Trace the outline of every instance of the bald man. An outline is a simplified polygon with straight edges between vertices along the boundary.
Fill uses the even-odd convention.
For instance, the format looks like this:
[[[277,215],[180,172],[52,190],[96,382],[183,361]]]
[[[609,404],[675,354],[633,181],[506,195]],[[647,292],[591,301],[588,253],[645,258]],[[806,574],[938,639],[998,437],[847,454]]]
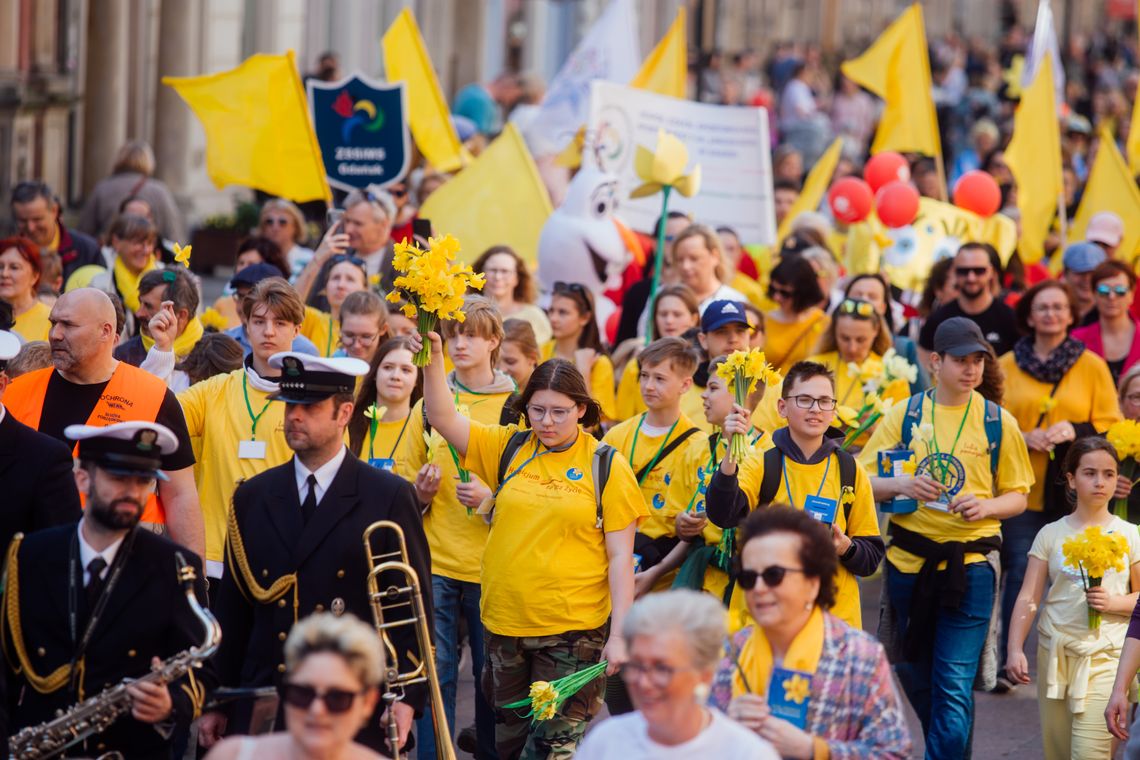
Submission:
[[[15,418],[29,427],[69,444],[62,431],[71,424],[103,426],[126,421],[158,422],[173,431],[180,443],[175,453],[162,457],[164,479],[160,479],[156,496],[147,503],[141,525],[158,533],[168,533],[170,538],[202,556],[204,552],[204,527],[192,469],[194,460],[184,416],[175,396],[160,379],[140,369],[114,359],[113,352],[116,340],[115,309],[106,293],[92,288],[82,288],[63,294],[54,305],[49,318],[52,325],[49,335],[53,366],[20,376],[12,381],[5,394],[4,405]]]

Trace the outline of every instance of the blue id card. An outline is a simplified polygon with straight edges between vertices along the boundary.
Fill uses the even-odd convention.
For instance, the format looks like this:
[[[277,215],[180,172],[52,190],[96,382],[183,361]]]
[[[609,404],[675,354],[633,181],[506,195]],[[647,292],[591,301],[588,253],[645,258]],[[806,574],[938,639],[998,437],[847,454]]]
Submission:
[[[821,522],[829,525],[834,523],[837,511],[838,503],[836,499],[830,499],[814,495],[809,495],[805,498],[804,505],[804,510],[815,519]]]
[[[911,461],[915,453],[909,449],[892,449],[878,452],[878,476],[883,477],[902,477],[907,475],[902,468],[905,463]],[[879,503],[880,512],[894,514],[908,514],[916,511],[918,507],[918,500],[900,496]]]
[[[642,559],[641,555],[637,553],[632,553],[633,561],[633,568],[635,574],[641,571],[641,567]]]
[[[777,667],[773,671],[768,690],[768,704],[772,715],[787,721],[801,730],[806,730],[808,713],[810,702],[810,692],[812,677],[810,673]]]
[[[386,471],[391,472],[394,470],[395,460],[392,458],[371,458],[368,460],[370,466]]]

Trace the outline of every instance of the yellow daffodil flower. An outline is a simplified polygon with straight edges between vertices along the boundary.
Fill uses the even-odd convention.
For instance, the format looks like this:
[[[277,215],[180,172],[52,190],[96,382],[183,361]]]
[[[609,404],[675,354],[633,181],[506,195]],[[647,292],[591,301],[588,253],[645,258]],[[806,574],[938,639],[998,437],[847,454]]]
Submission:
[[[659,128],[656,149],[651,151],[643,146],[637,146],[634,161],[635,172],[644,183],[631,191],[630,198],[648,197],[657,193],[667,186],[673,187],[686,197],[693,197],[700,189],[700,166],[696,165],[688,175],[683,174],[688,161],[688,151],[683,142],[674,135]]]
[[[850,427],[854,427],[858,425],[858,419],[859,415],[858,411],[850,407],[843,405],[837,405],[835,410],[838,418],[843,425]]]
[[[810,681],[807,679],[797,674],[783,681],[782,686],[785,692],[785,695],[788,700],[797,704],[802,704],[810,695]]]
[[[367,418],[373,420],[381,420],[387,411],[387,407],[382,405],[380,406],[373,404],[365,410],[364,415]]]
[[[1039,411],[1042,415],[1047,414],[1055,408],[1058,402],[1056,398],[1051,396],[1043,397],[1039,404]]]
[[[192,250],[192,245],[181,246],[179,243],[174,243],[173,248],[174,257],[176,262],[182,264],[188,268]]]

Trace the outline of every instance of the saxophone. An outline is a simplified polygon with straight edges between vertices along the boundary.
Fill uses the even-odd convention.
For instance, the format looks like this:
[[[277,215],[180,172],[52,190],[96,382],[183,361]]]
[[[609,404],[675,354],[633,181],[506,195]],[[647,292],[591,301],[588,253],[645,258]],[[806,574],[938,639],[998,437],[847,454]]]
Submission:
[[[198,667],[216,652],[221,640],[221,628],[214,616],[200,605],[194,592],[195,570],[185,560],[181,553],[176,553],[177,574],[191,610],[204,626],[205,636],[202,644],[180,653],[155,666],[145,676],[109,687],[98,694],[75,705],[65,712],[60,711],[55,718],[36,726],[27,727],[9,739],[11,756],[23,760],[37,760],[59,756],[72,746],[104,731],[120,717],[129,711],[131,705],[127,687],[130,683],[147,682],[169,683]]]

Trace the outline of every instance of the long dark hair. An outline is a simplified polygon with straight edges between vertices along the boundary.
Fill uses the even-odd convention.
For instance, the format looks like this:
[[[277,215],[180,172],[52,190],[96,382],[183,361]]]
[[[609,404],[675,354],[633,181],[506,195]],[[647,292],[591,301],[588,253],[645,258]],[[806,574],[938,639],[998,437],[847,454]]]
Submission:
[[[578,348],[592,348],[599,354],[605,353],[605,349],[600,335],[593,295],[589,290],[579,283],[575,282],[554,282],[552,295],[566,298],[575,303],[580,315],[589,315],[590,319],[583,327],[579,335]]]
[[[525,420],[529,428],[530,422],[527,408],[533,395],[540,390],[551,390],[565,395],[577,405],[586,407],[586,412],[579,422],[585,428],[590,428],[599,424],[601,419],[601,410],[599,404],[591,395],[585,379],[572,362],[559,358],[552,358],[539,365],[532,374],[526,386],[514,403],[514,411]]]
[[[413,353],[415,350],[406,336],[398,336],[387,340],[379,346],[370,364],[369,371],[362,381],[356,396],[353,414],[348,426],[350,451],[354,453],[359,452],[370,427],[370,421],[364,414],[377,401],[376,374],[385,356],[396,349],[406,349]],[[410,404],[414,405],[422,396],[423,373],[417,369],[416,379],[410,399]]]

